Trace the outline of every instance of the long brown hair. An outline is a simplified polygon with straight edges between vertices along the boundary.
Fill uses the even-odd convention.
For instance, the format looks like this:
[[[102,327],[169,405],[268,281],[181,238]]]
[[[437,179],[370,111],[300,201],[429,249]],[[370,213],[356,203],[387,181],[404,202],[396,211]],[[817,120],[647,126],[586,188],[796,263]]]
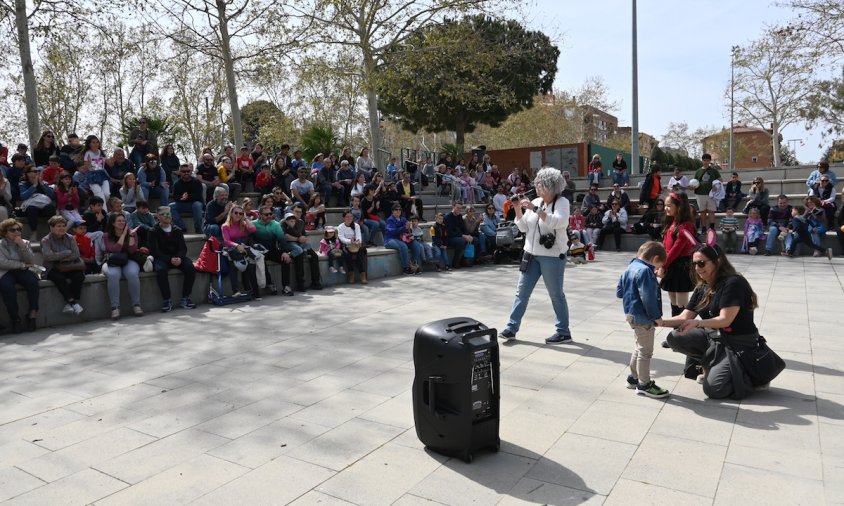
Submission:
[[[729,261],[725,253],[721,247],[717,245],[711,246],[704,244],[700,244],[694,248],[693,253],[697,252],[702,254],[715,265],[714,278],[711,284],[704,281],[697,273],[692,264],[692,277],[696,280],[697,286],[704,288],[704,295],[699,305],[692,310],[698,311],[709,306],[716,289],[722,281],[729,277],[735,277],[739,278],[741,283],[745,284],[751,296],[751,310],[758,308],[758,301],[757,296],[750,285],[744,277],[736,271],[734,267]]]
[[[690,205],[688,196],[684,193],[676,193],[672,192],[666,197],[665,201],[670,201],[675,205],[676,209],[675,216],[669,216],[667,212],[664,215],[663,237],[671,229],[673,224],[677,225],[671,233],[673,239],[677,238],[680,229],[680,225],[685,222],[693,223],[692,209]]]

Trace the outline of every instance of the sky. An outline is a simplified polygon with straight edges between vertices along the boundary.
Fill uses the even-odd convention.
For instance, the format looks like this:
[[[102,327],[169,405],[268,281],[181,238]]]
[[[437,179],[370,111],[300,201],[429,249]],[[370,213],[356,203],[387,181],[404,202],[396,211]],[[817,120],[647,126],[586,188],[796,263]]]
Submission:
[[[760,36],[765,25],[784,24],[796,15],[789,9],[775,6],[768,0],[638,0],[638,50],[639,130],[659,138],[665,133],[670,122],[687,122],[691,131],[706,126],[729,127],[729,104],[723,97],[730,80],[730,54],[732,45],[744,45]],[[528,26],[555,38],[561,51],[554,89],[577,89],[588,76],[602,76],[612,99],[619,102],[620,108],[614,112],[621,126],[630,126],[632,118],[631,22],[632,0],[535,0],[527,12]],[[823,150],[817,146],[822,141],[818,128],[808,132],[803,125],[792,125],[783,131],[783,143],[795,138],[800,141],[787,143],[795,150],[800,163],[810,163],[818,159]]]

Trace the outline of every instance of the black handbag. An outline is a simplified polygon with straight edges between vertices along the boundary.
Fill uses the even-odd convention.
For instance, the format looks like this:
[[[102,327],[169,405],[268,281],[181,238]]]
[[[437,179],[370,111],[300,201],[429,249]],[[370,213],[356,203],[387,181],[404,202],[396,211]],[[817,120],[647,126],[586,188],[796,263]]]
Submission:
[[[119,267],[123,267],[127,265],[129,260],[128,254],[125,252],[116,252],[114,253],[110,253],[106,261],[107,265],[112,266]]]
[[[743,368],[754,386],[759,386],[768,384],[780,374],[785,369],[786,365],[784,361],[768,346],[764,337],[759,336],[755,347],[745,348],[735,352]]]

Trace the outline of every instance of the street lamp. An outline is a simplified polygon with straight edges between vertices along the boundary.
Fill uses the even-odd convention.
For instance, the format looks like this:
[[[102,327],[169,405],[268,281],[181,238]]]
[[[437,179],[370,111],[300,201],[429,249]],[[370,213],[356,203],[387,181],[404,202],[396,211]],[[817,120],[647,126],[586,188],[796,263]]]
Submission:
[[[635,173],[639,173],[639,151],[638,102],[638,68],[637,45],[637,0],[632,0],[632,113],[631,136],[631,174]]]
[[[798,142],[800,146],[801,146],[805,145],[803,139],[788,139],[787,142],[792,153],[796,156],[796,149]]]
[[[729,170],[731,171],[735,170],[734,147],[734,72],[735,62],[737,54],[739,50],[739,46],[736,45],[731,48],[731,90],[730,119],[729,155]]]

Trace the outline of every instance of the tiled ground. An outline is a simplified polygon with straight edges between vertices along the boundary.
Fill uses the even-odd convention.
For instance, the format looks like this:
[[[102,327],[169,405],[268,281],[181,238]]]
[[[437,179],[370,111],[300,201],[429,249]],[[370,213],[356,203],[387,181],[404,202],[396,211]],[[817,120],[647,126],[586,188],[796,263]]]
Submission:
[[[623,386],[632,339],[614,295],[615,281],[631,255],[607,253],[592,265],[568,269],[566,283],[576,344],[549,348],[541,341],[553,331],[551,309],[540,283],[516,344],[501,345],[502,452],[478,454],[472,465],[425,451],[415,434],[411,402],[413,332],[420,324],[444,317],[466,315],[498,328],[504,323],[517,276],[515,267],[492,267],[393,279],[291,298],[268,298],[252,306],[207,307],[110,323],[98,322],[0,339],[0,500],[13,504],[204,504],[580,504],[844,504],[844,314],[843,261],[807,258],[733,257],[761,298],[756,320],[772,346],[790,365],[769,390],[741,402],[705,400],[698,384],[680,377],[681,357],[658,347],[653,363],[654,377],[673,394],[666,402],[637,397]]]

